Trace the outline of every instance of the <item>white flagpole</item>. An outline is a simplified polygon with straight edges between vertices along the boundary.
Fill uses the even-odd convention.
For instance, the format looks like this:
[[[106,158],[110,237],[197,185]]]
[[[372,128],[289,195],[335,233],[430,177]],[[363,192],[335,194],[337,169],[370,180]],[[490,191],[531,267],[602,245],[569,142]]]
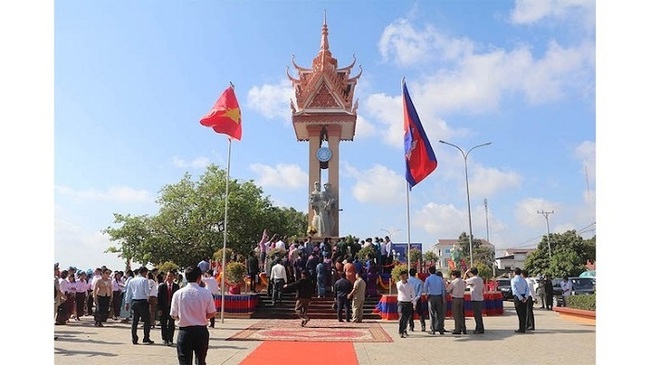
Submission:
[[[224,239],[223,244],[222,266],[221,277],[221,322],[224,323],[225,299],[225,282],[226,250],[227,236],[228,208],[229,186],[229,173],[230,167],[231,145],[232,141],[231,138],[228,138],[228,147],[227,168],[226,189],[226,193],[225,195],[226,199],[225,203],[224,220],[224,228],[223,235]]]
[[[410,252],[411,237],[410,239],[410,200],[409,183],[407,179],[406,182],[406,195],[407,217],[407,246],[406,250],[407,260],[407,268],[410,272],[411,265]]]
[[[409,272],[411,267],[410,252],[410,246],[411,242],[410,235],[410,189],[409,183],[407,179],[405,179],[406,185],[406,196],[407,218],[407,245],[406,249],[407,263],[407,269]],[[403,96],[404,100],[404,89],[405,77],[403,77],[401,81],[401,85]]]

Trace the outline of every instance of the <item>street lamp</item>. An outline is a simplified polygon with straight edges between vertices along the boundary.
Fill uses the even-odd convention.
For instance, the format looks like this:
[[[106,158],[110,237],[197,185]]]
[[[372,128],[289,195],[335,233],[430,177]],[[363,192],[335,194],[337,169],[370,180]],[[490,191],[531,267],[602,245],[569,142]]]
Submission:
[[[490,142],[474,146],[466,153],[458,146],[451,143],[446,142],[442,140],[439,140],[440,143],[446,144],[454,147],[458,149],[461,153],[464,159],[465,176],[466,182],[467,204],[468,209],[469,231],[469,239],[470,261],[470,267],[473,267],[473,242],[472,223],[471,218],[470,197],[468,177],[467,166],[467,157],[471,151],[479,147],[490,145],[493,142]]]
[[[397,229],[390,231],[386,229],[381,228],[380,230],[387,232],[390,239],[392,242],[392,234],[396,232],[400,231],[400,229]]]

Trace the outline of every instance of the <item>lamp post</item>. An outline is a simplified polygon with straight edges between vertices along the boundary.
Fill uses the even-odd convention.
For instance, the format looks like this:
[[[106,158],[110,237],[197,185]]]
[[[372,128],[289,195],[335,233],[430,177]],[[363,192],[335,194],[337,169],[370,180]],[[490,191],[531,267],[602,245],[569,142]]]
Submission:
[[[389,237],[392,243],[392,234],[396,232],[400,231],[400,229],[397,229],[390,231],[386,229],[381,228],[380,230],[387,232]]]
[[[446,144],[454,147],[458,149],[461,153],[464,159],[465,177],[466,183],[467,205],[468,209],[469,231],[469,239],[470,261],[470,267],[473,267],[473,242],[472,223],[471,218],[470,197],[468,177],[467,166],[467,157],[471,151],[479,147],[490,145],[493,142],[488,142],[483,144],[477,145],[473,147],[466,153],[458,146],[454,144],[439,140],[440,143]]]

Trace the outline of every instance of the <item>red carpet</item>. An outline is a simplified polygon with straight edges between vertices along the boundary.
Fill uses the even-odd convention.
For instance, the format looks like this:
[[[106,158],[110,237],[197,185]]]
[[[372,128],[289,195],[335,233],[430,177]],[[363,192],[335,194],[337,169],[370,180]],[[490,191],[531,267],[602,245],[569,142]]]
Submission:
[[[283,365],[298,364],[321,365],[358,365],[355,349],[351,342],[321,342],[317,343],[301,342],[271,341],[265,341],[239,364],[241,365],[272,365],[279,364]]]
[[[304,327],[300,327],[300,320],[267,319],[256,323],[226,339],[232,341],[267,341],[310,342],[393,342],[392,338],[384,331],[380,324],[375,321],[365,321],[361,323],[347,322],[340,323],[336,320],[322,319],[313,319]]]

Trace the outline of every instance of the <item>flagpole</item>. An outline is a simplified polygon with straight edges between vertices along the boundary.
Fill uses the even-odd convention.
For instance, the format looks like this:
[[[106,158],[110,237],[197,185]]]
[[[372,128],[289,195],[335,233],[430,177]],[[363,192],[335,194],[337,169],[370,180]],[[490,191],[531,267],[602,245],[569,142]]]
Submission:
[[[407,263],[407,269],[410,273],[411,264],[410,255],[410,246],[411,242],[410,235],[410,187],[409,182],[406,178],[406,195],[407,217],[407,245],[406,249]],[[404,98],[404,92],[405,76],[402,76],[401,83],[400,87],[403,93],[403,100]]]
[[[225,201],[224,222],[224,230],[223,235],[224,239],[223,243],[223,247],[221,281],[221,322],[224,323],[225,299],[225,280],[226,258],[227,229],[228,215],[227,217],[228,209],[229,185],[230,157],[231,155],[231,145],[232,141],[231,138],[228,138],[228,148],[226,185]]]
[[[410,246],[411,242],[410,235],[410,200],[409,183],[410,182],[406,181],[406,186],[407,218],[407,249],[406,247],[407,262],[409,273],[410,271],[411,266],[410,253]]]

